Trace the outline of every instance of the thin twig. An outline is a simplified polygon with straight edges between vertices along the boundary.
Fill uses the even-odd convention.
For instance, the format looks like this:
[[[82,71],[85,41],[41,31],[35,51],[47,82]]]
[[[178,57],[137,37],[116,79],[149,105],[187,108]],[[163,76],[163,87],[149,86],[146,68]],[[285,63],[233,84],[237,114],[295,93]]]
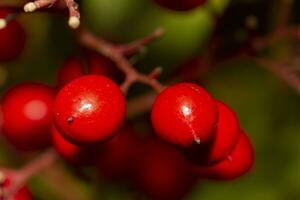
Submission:
[[[290,26],[288,27],[283,27],[274,31],[271,33],[262,37],[258,37],[253,40],[252,43],[252,47],[257,51],[265,48],[269,46],[279,40],[281,40],[285,38],[289,38],[300,39],[300,27],[298,26]]]
[[[64,0],[66,8],[68,8],[69,12],[69,20],[68,22],[70,27],[74,29],[78,28],[80,25],[80,13],[78,9],[79,7],[77,3],[73,0]],[[60,0],[35,0],[35,1],[25,4],[24,9],[25,12],[33,12],[42,8],[47,8],[51,7]]]
[[[120,88],[125,92],[123,93],[127,93],[131,85],[138,82],[148,85],[158,92],[160,92],[164,87],[157,79],[152,77],[153,71],[148,75],[143,74],[139,72],[133,67],[124,54],[130,52],[135,52],[139,48],[140,48],[142,44],[147,44],[154,39],[155,39],[162,34],[161,28],[155,31],[144,39],[138,41],[129,45],[125,45],[124,48],[120,48],[121,46],[117,46],[110,43],[92,34],[82,27],[78,32],[78,39],[80,43],[84,46],[97,52],[107,57],[116,63],[116,66],[124,73],[126,77],[124,82]],[[155,72],[158,69],[154,69]]]
[[[256,62],[270,71],[274,73],[278,77],[282,80],[286,82],[290,87],[294,89],[300,94],[300,76],[293,70],[287,66],[283,63],[266,58],[253,58]]]
[[[119,50],[123,55],[131,55],[136,53],[142,49],[147,45],[151,43],[155,40],[161,37],[164,33],[165,32],[163,28],[157,28],[153,33],[139,40],[133,42],[133,43],[125,45],[117,45],[115,48]]]
[[[9,187],[3,189],[3,194],[5,198],[5,199],[9,199],[22,187],[27,183],[29,179],[38,173],[42,170],[50,166],[57,160],[57,156],[54,150],[50,149],[44,153],[34,159],[20,169],[11,173],[10,177],[7,177],[10,179],[11,185],[7,186]],[[6,175],[5,171],[3,171],[4,176]]]

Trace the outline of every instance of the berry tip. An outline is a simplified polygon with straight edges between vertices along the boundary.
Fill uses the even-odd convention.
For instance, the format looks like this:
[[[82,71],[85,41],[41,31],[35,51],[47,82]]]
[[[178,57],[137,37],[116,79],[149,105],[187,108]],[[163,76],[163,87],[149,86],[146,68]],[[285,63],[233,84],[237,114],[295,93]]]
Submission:
[[[38,7],[34,4],[36,3],[30,2],[28,3],[24,6],[24,11],[27,12],[34,12],[37,8]]]
[[[72,117],[68,117],[67,122],[68,124],[72,124],[74,120],[74,118]]]
[[[80,21],[78,17],[73,16],[69,18],[69,26],[74,29],[77,29],[79,27],[80,23]]]
[[[195,143],[199,145],[200,143],[201,145],[201,141],[200,138],[196,137],[194,139]]]

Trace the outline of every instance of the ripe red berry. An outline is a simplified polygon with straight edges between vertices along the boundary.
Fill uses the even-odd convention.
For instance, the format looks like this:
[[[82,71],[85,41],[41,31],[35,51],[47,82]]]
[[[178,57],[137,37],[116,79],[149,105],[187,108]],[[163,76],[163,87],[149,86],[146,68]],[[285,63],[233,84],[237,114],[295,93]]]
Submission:
[[[7,24],[5,28],[1,29],[0,30],[0,62],[5,62],[13,60],[21,54],[24,48],[25,44],[26,37],[25,36],[25,32],[23,28],[20,23],[15,20],[12,20]],[[0,18],[4,18],[11,13],[11,10],[9,9],[4,8],[0,8]]]
[[[171,10],[180,11],[186,11],[194,9],[206,3],[206,0],[152,0],[156,3],[161,6],[165,8],[167,8]]]
[[[107,77],[115,81],[118,80],[120,80],[122,76],[122,74],[115,65],[112,61],[107,58],[103,56],[98,54],[93,53],[89,55],[88,72],[90,74],[98,75],[102,75]]]
[[[216,164],[212,166],[204,167],[196,167],[195,170],[198,175],[203,178],[206,178],[218,180],[229,180],[237,178],[243,175],[249,171],[252,167],[254,163],[254,151],[251,143],[248,137],[245,133],[241,133],[237,144],[232,152],[223,160]]]
[[[182,153],[175,149],[165,144],[153,139],[149,139],[146,143],[143,148],[144,154],[140,159],[138,168],[136,172],[137,176],[138,189],[139,189],[152,199],[159,200],[178,200],[183,199],[185,195],[187,195],[195,183],[195,179],[192,177],[190,165],[186,161]]]
[[[238,118],[234,112],[230,108],[220,101],[215,101],[217,102],[218,112],[219,114],[217,127],[215,131],[215,135],[213,140],[204,146],[196,147],[188,152],[189,156],[195,161],[201,164],[205,164],[209,165],[217,162],[226,158],[234,148],[238,141],[240,133],[240,127]]]
[[[57,129],[62,135],[73,143],[78,144],[97,143],[105,140],[113,136],[117,130],[121,127],[125,117],[125,99],[123,94],[119,87],[112,81],[104,76],[92,75],[88,75],[77,79],[64,86],[58,94],[55,101],[54,112],[55,124]]]
[[[218,115],[217,107],[214,99],[201,87],[195,84],[189,83],[180,83],[169,87],[160,93],[153,104],[151,116],[152,120],[152,124],[157,134],[163,139],[171,143],[184,147],[192,147],[194,144],[205,143],[213,137]]]
[[[19,189],[15,194],[12,200],[31,200],[33,199],[32,195],[30,191],[27,187],[23,187]]]
[[[97,159],[100,155],[100,148],[98,145],[86,146],[78,146],[71,143],[64,138],[60,134],[55,127],[52,127],[52,143],[57,153],[65,160],[71,164],[79,166],[93,164],[95,163]]]
[[[61,67],[58,72],[58,85],[61,86],[62,86],[79,77],[84,76],[85,72],[84,71],[84,67],[80,59],[76,58],[77,57],[73,57],[66,60]]]
[[[24,83],[16,86],[10,89],[4,96],[2,100],[3,123],[2,127],[2,131],[7,140],[17,148],[23,150],[34,150],[45,147],[51,142],[51,136],[50,131],[52,120],[52,108],[55,95],[53,89],[43,84],[35,83]]]
[[[22,187],[16,191],[11,200],[32,200],[33,198],[31,193],[28,187],[27,186],[23,186],[25,187]],[[0,184],[1,189],[5,189],[9,188],[11,184],[11,180],[9,178],[5,177],[4,176],[4,180],[2,180]],[[2,199],[2,195],[0,195],[0,199]]]
[[[121,129],[118,132],[111,140],[103,144],[101,148],[102,150],[102,154],[99,158],[98,167],[101,174],[103,176],[107,179],[112,180],[123,180],[129,178],[131,178],[136,168],[137,163],[139,159],[142,155],[141,154],[143,141],[137,136],[134,129],[130,126],[126,126]]]

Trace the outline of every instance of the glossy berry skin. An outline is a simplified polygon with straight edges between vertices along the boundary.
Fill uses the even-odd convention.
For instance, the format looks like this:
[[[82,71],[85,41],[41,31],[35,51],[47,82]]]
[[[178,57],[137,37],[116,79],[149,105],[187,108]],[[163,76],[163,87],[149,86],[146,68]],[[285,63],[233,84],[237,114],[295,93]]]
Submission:
[[[235,179],[245,174],[249,171],[250,171],[254,163],[255,158],[254,157],[254,150],[252,145],[247,135],[243,133],[241,133],[237,144],[232,152],[223,160],[216,164],[212,166],[204,167],[196,167],[195,170],[198,175],[203,178],[205,178],[217,180],[230,180]]]
[[[151,116],[153,126],[157,134],[166,141],[182,147],[190,147],[196,144],[205,143],[212,139],[217,121],[218,113],[216,104],[213,98],[202,88],[196,84],[188,83],[180,83],[169,87],[160,93],[153,104]]]
[[[52,120],[52,112],[55,95],[53,89],[43,84],[37,83],[24,83],[11,88],[4,96],[2,100],[3,123],[2,127],[2,131],[5,137],[12,145],[21,150],[36,150],[45,147],[51,143],[51,136],[50,131]]]
[[[23,51],[25,44],[26,39],[25,32],[23,28],[20,23],[15,20],[13,20],[8,23],[6,27],[0,30],[0,62],[6,62],[11,61],[18,57]],[[4,8],[0,8],[0,19],[6,17],[10,12],[11,14],[11,10]]]
[[[217,101],[218,112],[219,114],[217,127],[215,131],[215,136],[210,146],[209,145],[209,150],[207,156],[207,161],[211,163],[220,161],[221,160],[227,157],[234,148],[238,141],[240,133],[240,126],[238,118],[232,109],[220,101]]]
[[[141,156],[142,156],[143,142],[136,134],[134,128],[129,125],[126,125],[119,130],[116,135],[109,141],[103,144],[101,148],[102,149],[102,153],[98,160],[98,168],[101,175],[108,180],[115,181],[119,181],[129,179],[131,178],[136,169],[136,166]]]
[[[87,75],[72,81],[61,89],[56,98],[54,108],[54,119],[56,127],[61,134],[67,139],[73,143],[78,144],[84,144],[97,143],[108,139],[113,136],[123,123],[125,116],[125,98],[119,87],[111,80],[103,76],[95,75]]]
[[[63,137],[61,135],[53,125],[52,130],[52,142],[53,146],[56,151],[64,160],[73,165],[80,166],[88,165],[96,163],[97,160],[100,155],[100,149],[99,145],[79,146],[73,144],[68,141]]]
[[[85,75],[84,68],[84,67],[80,59],[75,57],[73,57],[66,60],[61,67],[58,72],[58,86],[61,87],[73,80],[80,77]]]
[[[161,200],[181,200],[186,196],[193,186],[196,180],[192,176],[191,169],[189,163],[185,159],[182,153],[176,149],[169,146],[155,139],[150,138],[143,147],[144,151],[144,155],[140,159],[139,166],[136,172],[137,176],[138,189],[145,193],[150,199]]]
[[[188,153],[189,157],[193,157],[192,160],[201,164],[208,165],[213,164],[224,159],[231,153],[238,141],[240,133],[240,126],[238,118],[233,110],[223,103],[217,100],[218,114],[219,112],[217,126],[215,131],[215,135],[212,141],[205,145],[198,148],[192,149]]]
[[[201,6],[206,3],[206,0],[153,0],[155,3],[163,7],[171,10],[180,11],[188,11],[196,8]]]

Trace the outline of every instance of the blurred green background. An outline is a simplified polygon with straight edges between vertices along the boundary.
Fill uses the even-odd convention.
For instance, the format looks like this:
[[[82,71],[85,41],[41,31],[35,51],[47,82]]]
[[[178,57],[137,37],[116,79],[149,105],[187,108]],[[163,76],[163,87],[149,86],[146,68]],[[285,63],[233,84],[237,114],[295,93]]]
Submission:
[[[299,116],[300,110],[299,95],[272,74],[248,59],[235,59],[212,67],[206,75],[199,80],[215,97],[221,99],[229,105],[234,108],[240,118],[242,126],[250,136],[255,146],[256,156],[256,162],[254,170],[249,174],[235,181],[225,182],[201,181],[186,199],[191,200],[222,200],[227,199],[260,200],[300,199],[300,129]],[[166,28],[166,33],[164,37],[150,46],[136,65],[139,70],[147,72],[155,66],[162,66],[164,70],[162,80],[166,80],[173,71],[182,63],[197,55],[201,55],[206,50],[208,42],[216,25],[215,15],[222,15],[229,6],[244,4],[244,9],[253,12],[259,16],[258,20],[263,32],[271,28],[276,18],[276,6],[279,1],[255,0],[241,0],[237,1],[221,0],[211,0],[203,7],[191,12],[180,13],[168,11],[158,7],[148,0],[84,0],[81,5],[82,17],[83,22],[94,32],[114,42],[127,42],[143,36],[160,26]],[[57,70],[66,57],[76,54],[80,54],[81,51],[66,23],[60,16],[53,16],[46,13],[37,13],[28,15],[23,15],[19,18],[25,26],[28,37],[26,50],[20,59],[15,62],[7,64],[1,64],[0,73],[1,94],[9,87],[21,81],[40,81],[55,84]],[[60,199],[69,192],[74,199],[103,199],[107,200],[120,199],[134,199],[132,192],[121,186],[98,181],[99,187],[91,185],[83,179],[79,179],[70,171],[65,171],[61,180],[61,165],[33,179],[30,185],[37,199],[49,200]],[[248,16],[240,10],[236,10],[239,14],[229,19],[233,26],[225,27],[225,32],[232,36],[227,38],[229,43],[236,44],[244,25],[239,23]],[[16,167],[22,164],[19,160],[20,154],[14,151],[3,143],[0,147],[1,163]],[[267,51],[272,56],[284,56],[289,44],[282,43]],[[296,23],[299,19],[295,6],[293,18]],[[56,184],[64,182],[64,189]]]

